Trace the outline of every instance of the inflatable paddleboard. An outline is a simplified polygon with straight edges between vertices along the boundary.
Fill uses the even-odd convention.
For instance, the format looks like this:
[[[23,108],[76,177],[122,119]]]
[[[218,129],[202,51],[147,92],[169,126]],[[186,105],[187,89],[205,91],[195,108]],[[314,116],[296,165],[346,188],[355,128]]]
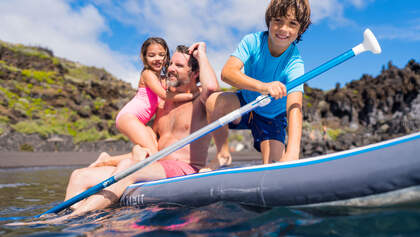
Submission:
[[[391,205],[399,203],[415,202],[420,200],[420,132],[406,136],[346,151],[290,162],[225,169],[148,182],[137,183],[128,187],[120,200],[122,206],[146,206],[154,204],[169,204],[187,206],[201,206],[220,201],[229,201],[249,205],[265,207],[286,206],[305,206],[325,204],[335,205],[374,206]]]

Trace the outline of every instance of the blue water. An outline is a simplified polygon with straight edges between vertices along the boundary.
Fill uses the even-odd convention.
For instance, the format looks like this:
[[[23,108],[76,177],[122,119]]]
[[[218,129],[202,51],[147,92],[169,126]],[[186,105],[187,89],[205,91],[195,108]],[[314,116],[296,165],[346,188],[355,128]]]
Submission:
[[[267,209],[244,206],[236,203],[222,202],[196,208],[163,206],[151,206],[146,208],[124,207],[117,206],[103,210],[93,212],[71,219],[59,224],[38,224],[14,227],[5,225],[13,222],[9,217],[24,216],[34,216],[56,205],[63,199],[68,178],[71,172],[76,167],[60,168],[47,168],[15,169],[0,170],[0,236],[135,236],[280,236],[408,236],[420,236],[420,203],[404,206],[381,208],[322,207],[306,209],[290,208],[283,207]],[[32,220],[25,218],[24,223]],[[52,216],[47,219],[56,217]]]

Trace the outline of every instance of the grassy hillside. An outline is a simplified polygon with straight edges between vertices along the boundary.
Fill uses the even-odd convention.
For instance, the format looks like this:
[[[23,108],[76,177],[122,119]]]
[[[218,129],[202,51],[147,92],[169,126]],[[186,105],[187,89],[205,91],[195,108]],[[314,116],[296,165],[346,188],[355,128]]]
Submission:
[[[108,139],[112,140],[125,139],[115,128],[115,117],[120,107],[126,103],[134,93],[134,89],[129,84],[114,77],[103,69],[85,66],[75,62],[55,57],[50,50],[38,47],[29,47],[7,43],[0,40],[0,135],[12,132],[27,134],[37,134],[46,139],[55,134],[72,136],[74,143],[88,142]]]

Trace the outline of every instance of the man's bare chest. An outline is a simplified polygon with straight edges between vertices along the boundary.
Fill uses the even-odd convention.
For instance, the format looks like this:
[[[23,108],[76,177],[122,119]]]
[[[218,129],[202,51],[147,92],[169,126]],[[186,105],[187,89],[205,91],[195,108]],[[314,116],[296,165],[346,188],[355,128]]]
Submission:
[[[197,104],[188,103],[178,106],[171,106],[165,107],[159,117],[158,122],[158,132],[162,135],[166,133],[170,133],[174,135],[177,134],[186,134],[191,132],[191,128],[195,127],[197,123],[197,115],[200,117],[197,113],[200,108],[197,108]]]

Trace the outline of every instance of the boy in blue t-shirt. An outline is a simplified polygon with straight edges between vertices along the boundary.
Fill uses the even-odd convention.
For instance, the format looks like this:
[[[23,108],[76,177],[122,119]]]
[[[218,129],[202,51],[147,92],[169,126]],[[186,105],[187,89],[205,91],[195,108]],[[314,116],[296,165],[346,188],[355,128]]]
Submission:
[[[241,89],[237,93],[227,92],[221,92],[212,94],[207,101],[206,106],[209,122],[213,122],[222,116],[252,101],[262,94],[269,94],[276,99],[264,107],[259,107],[228,125],[230,129],[251,129],[254,140],[254,147],[262,153],[263,164],[279,161],[299,160],[300,145],[302,126],[302,106],[303,84],[287,92],[285,84],[304,74],[304,63],[295,44],[301,40],[301,36],[306,30],[310,23],[310,8],[308,0],[271,0],[265,14],[265,19],[268,31],[249,34],[244,37],[235,51],[227,61],[222,71],[222,80],[235,87]],[[218,151],[215,159],[208,166],[200,171],[204,171],[218,168],[223,165],[228,165],[232,162],[227,139],[229,130],[226,126],[212,133]],[[288,126],[288,146],[285,150],[285,132]]]

